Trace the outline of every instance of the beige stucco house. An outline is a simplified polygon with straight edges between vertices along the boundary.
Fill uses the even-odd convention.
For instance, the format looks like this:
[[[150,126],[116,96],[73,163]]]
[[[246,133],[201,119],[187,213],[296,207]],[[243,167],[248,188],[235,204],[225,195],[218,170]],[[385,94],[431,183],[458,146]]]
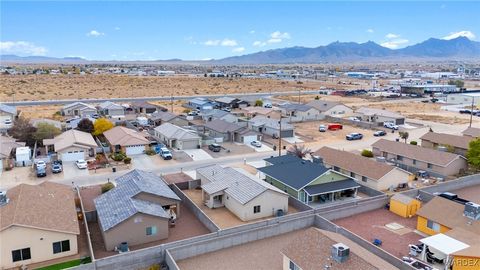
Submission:
[[[224,168],[218,165],[213,165],[197,169],[197,178],[201,179],[202,197],[204,204],[210,208],[216,208],[225,207],[242,221],[246,221],[273,216],[282,213],[288,213],[288,194],[273,186],[241,170],[228,167]]]
[[[21,184],[9,190],[0,202],[0,269],[17,267],[78,254],[77,239],[80,232],[76,208],[74,200],[75,194],[71,187],[50,182],[45,182],[38,185]]]
[[[469,147],[469,143],[474,139],[473,137],[454,135],[450,134],[429,132],[420,137],[421,141],[421,146],[423,147],[440,150],[445,150],[459,155],[466,156]]]
[[[323,100],[315,100],[308,103],[306,104],[317,109],[321,114],[325,116],[340,117],[351,115],[353,112],[352,108],[348,107],[341,103]]]
[[[58,159],[65,161],[75,161],[81,159],[86,159],[95,156],[97,144],[90,133],[88,133],[72,129],[65,132],[59,135],[52,139],[44,139],[43,143],[47,150],[47,152],[51,152],[52,149],[58,155]]]
[[[121,126],[117,126],[103,133],[111,148],[112,152],[118,152],[120,151],[124,153],[128,156],[132,155],[143,154],[149,147],[150,142],[145,136],[138,132],[134,130]]]

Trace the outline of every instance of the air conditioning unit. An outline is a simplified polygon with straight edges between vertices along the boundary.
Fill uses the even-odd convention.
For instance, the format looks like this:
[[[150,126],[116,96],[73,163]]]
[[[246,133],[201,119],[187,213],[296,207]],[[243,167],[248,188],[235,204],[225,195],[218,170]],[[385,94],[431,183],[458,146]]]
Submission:
[[[464,216],[474,220],[480,220],[480,205],[472,202],[466,202],[464,208]]]
[[[336,243],[338,244],[334,244],[331,249],[331,254],[334,260],[340,263],[345,262],[349,257],[350,250],[349,247],[344,244],[340,243]]]

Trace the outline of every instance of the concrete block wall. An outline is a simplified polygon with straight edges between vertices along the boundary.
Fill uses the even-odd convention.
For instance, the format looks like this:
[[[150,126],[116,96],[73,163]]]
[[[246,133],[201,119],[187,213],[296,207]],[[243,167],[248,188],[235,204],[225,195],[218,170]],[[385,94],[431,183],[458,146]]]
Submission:
[[[371,188],[360,184],[360,189],[359,187],[358,191],[368,195],[369,196],[371,197],[383,195],[385,194],[382,192]]]
[[[371,211],[376,209],[383,208],[387,204],[389,200],[387,196],[381,196],[381,197],[362,202],[358,202],[356,205],[344,207],[345,206],[339,206],[335,209],[328,210],[320,209],[316,209],[315,213],[320,215],[325,218],[329,220],[334,220],[346,217],[365,212]]]
[[[288,199],[288,203],[293,206],[300,211],[305,211],[313,209],[313,208],[305,204],[297,199],[293,197],[289,196]]]
[[[170,251],[168,250],[166,250],[165,253],[165,262],[168,267],[169,270],[180,270],[180,269],[171,255]]]

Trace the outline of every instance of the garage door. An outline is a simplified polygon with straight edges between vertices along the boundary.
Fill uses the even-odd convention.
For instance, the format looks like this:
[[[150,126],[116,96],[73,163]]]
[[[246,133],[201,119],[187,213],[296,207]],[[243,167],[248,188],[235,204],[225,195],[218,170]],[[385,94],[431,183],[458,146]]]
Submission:
[[[282,135],[282,138],[293,137],[294,137],[294,133],[293,130],[283,130],[281,131]]]
[[[248,145],[249,144],[253,141],[257,140],[257,135],[252,135],[250,136],[244,136],[243,139],[243,143]]]
[[[183,144],[182,149],[197,149],[198,147],[198,140],[193,140],[191,141],[183,141]]]
[[[76,161],[80,159],[84,159],[85,157],[84,151],[73,151],[75,152],[71,152],[63,153],[61,156],[61,160],[64,161]]]
[[[127,146],[126,149],[126,154],[127,156],[134,155],[143,154],[145,150],[145,146],[143,145],[141,146]]]

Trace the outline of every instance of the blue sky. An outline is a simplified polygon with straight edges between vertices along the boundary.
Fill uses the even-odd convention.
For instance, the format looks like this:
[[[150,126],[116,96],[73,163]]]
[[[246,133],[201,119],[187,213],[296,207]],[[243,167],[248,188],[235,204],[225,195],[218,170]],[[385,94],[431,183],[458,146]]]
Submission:
[[[400,48],[423,41],[431,37],[440,38],[450,38],[460,35],[476,40],[480,40],[479,2],[383,2],[379,1],[365,2],[356,1],[352,2],[287,2],[230,2],[202,2],[198,1],[182,2],[135,2],[55,1],[51,2],[1,1],[0,11],[1,19],[0,46],[1,54],[42,55],[58,57],[77,56],[98,60],[145,60],[178,58],[193,60],[227,57],[271,49],[295,46],[315,47],[337,41],[365,42],[371,40],[390,48]]]

